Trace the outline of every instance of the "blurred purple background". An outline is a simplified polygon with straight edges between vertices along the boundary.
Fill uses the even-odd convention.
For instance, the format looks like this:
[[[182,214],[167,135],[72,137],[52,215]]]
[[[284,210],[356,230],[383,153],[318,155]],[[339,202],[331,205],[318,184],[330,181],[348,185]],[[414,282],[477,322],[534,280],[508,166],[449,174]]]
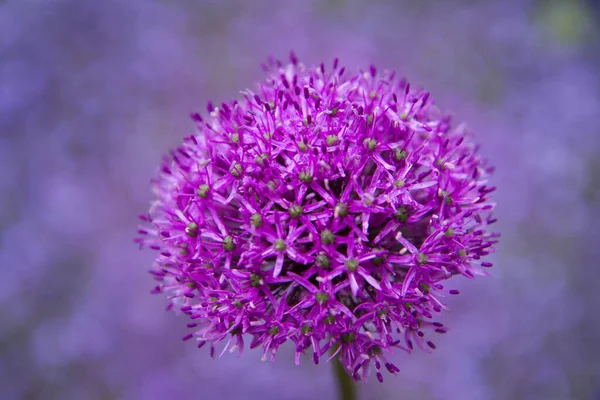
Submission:
[[[215,359],[189,342],[182,342],[185,320],[163,311],[166,300],[149,294],[153,282],[146,272],[154,254],[139,251],[131,240],[137,228],[136,214],[147,209],[151,197],[148,183],[163,153],[194,130],[188,112],[205,110],[207,100],[228,100],[263,76],[259,64],[270,55],[285,59],[291,48],[307,63],[331,62],[335,56],[351,71],[374,63],[381,69],[393,69],[431,91],[442,109],[451,110],[474,129],[483,153],[496,167],[498,229],[503,233],[491,277],[460,282],[461,296],[447,300],[452,311],[443,318],[452,331],[438,340],[435,353],[397,354],[400,377],[387,376],[384,385],[374,379],[360,387],[361,399],[600,399],[600,239],[600,123],[600,47],[597,5],[575,0],[432,1],[360,1],[356,0],[298,1],[58,1],[0,0],[0,399],[333,399],[336,387],[328,364],[315,366],[307,358],[296,368],[290,347],[283,347],[275,364],[260,362],[259,350]]]

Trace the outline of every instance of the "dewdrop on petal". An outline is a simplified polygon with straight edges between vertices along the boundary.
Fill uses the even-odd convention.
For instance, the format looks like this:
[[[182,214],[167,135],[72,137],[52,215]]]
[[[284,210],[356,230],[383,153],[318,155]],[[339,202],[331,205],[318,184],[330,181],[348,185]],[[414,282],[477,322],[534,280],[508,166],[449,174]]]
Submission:
[[[217,106],[208,104],[208,116],[192,115],[199,129],[166,157],[153,184],[156,198],[139,231],[138,243],[159,251],[151,272],[159,283],[153,292],[165,294],[174,307],[189,317],[191,333],[184,339],[196,338],[200,347],[208,342],[214,355],[217,344],[221,354],[228,349],[263,348],[263,359],[274,360],[278,348],[286,341],[294,342],[299,363],[301,353],[311,354],[315,363],[337,356],[354,380],[366,378],[372,366],[381,382],[383,367],[394,375],[400,370],[386,358],[395,350],[435,349],[434,334],[445,333],[447,328],[435,320],[444,308],[444,295],[459,294],[447,280],[456,274],[472,278],[492,265],[481,260],[491,252],[498,236],[487,228],[495,221],[487,178],[492,169],[480,158],[463,125],[454,126],[449,116],[441,115],[427,92],[416,90],[390,72],[379,73],[372,67],[355,75],[339,67],[336,59],[332,68],[303,66],[292,54],[290,65],[271,60],[265,67],[267,77],[254,91],[246,90],[240,99]]]

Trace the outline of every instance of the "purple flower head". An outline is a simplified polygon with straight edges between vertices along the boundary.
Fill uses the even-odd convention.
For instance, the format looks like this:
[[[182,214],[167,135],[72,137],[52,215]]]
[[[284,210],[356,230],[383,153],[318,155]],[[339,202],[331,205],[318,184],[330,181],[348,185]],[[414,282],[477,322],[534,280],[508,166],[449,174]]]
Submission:
[[[435,349],[430,332],[445,333],[447,328],[433,319],[444,309],[443,296],[459,293],[445,286],[449,277],[461,274],[471,279],[492,265],[480,259],[490,253],[498,235],[486,229],[494,221],[486,177],[491,169],[480,159],[463,126],[452,126],[450,117],[439,113],[427,92],[414,89],[388,72],[378,74],[375,68],[353,75],[338,66],[307,68],[292,55],[289,66],[273,60],[266,65],[267,79],[254,91],[245,91],[242,98],[218,106],[208,105],[208,117],[192,114],[199,130],[166,158],[153,184],[157,198],[147,215],[141,217],[145,222],[137,241],[159,251],[152,272],[158,283],[155,292],[167,294],[173,306],[189,316],[192,332],[184,338],[196,338],[201,346],[208,342],[214,355],[215,344],[223,341],[222,350],[243,350],[247,339],[251,348],[262,346],[265,359],[274,359],[278,347],[288,340],[295,344],[298,364],[301,353],[311,352],[315,363],[337,355],[354,380],[366,377],[372,364],[380,381],[382,365],[393,375],[400,370],[385,357],[396,349]]]

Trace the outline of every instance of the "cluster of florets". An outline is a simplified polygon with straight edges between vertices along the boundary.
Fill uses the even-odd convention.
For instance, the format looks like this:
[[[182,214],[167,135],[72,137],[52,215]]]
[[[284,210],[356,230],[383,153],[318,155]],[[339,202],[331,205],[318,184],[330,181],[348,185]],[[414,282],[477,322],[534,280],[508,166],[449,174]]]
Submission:
[[[352,378],[366,377],[372,364],[380,381],[382,364],[391,374],[400,370],[385,358],[396,349],[436,349],[426,333],[445,333],[447,329],[433,318],[444,308],[443,295],[459,293],[445,285],[454,274],[472,278],[492,265],[479,259],[491,252],[497,235],[485,229],[494,222],[486,177],[489,171],[468,139],[464,127],[452,127],[450,117],[439,114],[427,92],[412,89],[408,83],[387,72],[378,75],[375,68],[351,76],[335,61],[331,70],[322,65],[309,69],[292,57],[289,66],[272,60],[266,67],[267,79],[254,91],[244,91],[242,99],[215,106],[208,104],[208,117],[192,114],[199,130],[166,158],[153,184],[157,199],[146,216],[137,241],[159,251],[152,273],[158,282],[155,292],[167,294],[172,306],[189,316],[191,332],[185,339],[197,338],[199,347],[209,342],[214,355],[216,342],[224,342],[222,351],[240,349],[249,338],[251,348],[262,346],[265,358],[274,359],[278,347],[289,340],[295,344],[298,363],[303,352],[312,353],[314,361],[338,356]]]

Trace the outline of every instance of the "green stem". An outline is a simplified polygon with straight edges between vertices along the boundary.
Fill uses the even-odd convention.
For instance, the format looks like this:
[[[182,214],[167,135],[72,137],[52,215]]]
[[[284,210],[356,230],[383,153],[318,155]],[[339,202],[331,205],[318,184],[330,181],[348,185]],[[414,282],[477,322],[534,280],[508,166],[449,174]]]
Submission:
[[[335,374],[339,389],[339,400],[357,400],[356,387],[354,381],[351,376],[348,375],[341,362],[338,355],[332,362],[333,362]]]

